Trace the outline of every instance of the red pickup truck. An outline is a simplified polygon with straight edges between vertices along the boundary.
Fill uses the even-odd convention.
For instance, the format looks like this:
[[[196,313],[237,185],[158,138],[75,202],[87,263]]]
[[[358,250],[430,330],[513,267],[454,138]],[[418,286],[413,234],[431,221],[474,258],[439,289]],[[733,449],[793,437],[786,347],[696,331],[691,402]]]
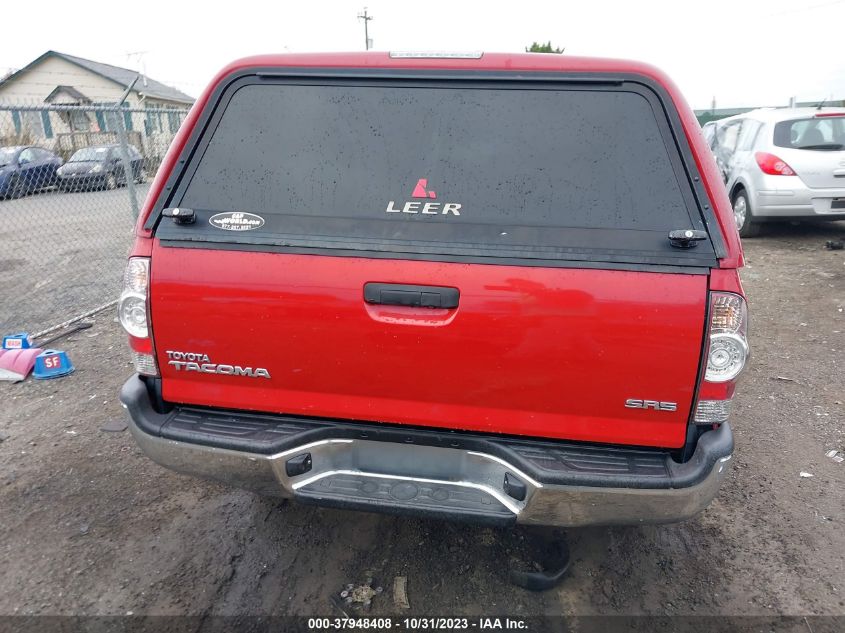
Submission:
[[[194,106],[162,164],[139,219],[118,308],[138,372],[121,389],[135,439],[151,458],[171,469],[310,504],[486,522],[568,526],[678,521],[696,514],[712,500],[730,464],[733,442],[728,420],[735,382],[748,358],[746,305],[738,274],[743,254],[722,181],[690,109],[668,77],[646,64],[556,55],[357,53],[262,56],[235,61],[216,77]]]

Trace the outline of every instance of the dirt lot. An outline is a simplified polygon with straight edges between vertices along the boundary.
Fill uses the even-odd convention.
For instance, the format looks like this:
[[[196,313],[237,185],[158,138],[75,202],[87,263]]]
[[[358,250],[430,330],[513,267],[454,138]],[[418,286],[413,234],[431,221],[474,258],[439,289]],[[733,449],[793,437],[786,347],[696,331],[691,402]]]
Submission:
[[[743,274],[752,309],[753,362],[741,385],[733,422],[737,445],[732,475],[714,505],[692,521],[672,526],[586,529],[568,531],[574,563],[567,581],[547,593],[530,593],[507,584],[506,563],[520,544],[516,534],[463,525],[300,507],[176,475],[157,466],[139,452],[128,433],[105,433],[99,427],[125,415],[116,399],[119,386],[131,372],[123,339],[111,313],[100,315],[94,328],[64,343],[78,369],[63,380],[0,385],[0,509],[0,614],[42,614],[339,615],[330,598],[347,584],[371,575],[386,591],[375,598],[369,615],[398,614],[391,591],[394,577],[405,576],[412,614],[472,615],[603,614],[703,615],[845,615],[845,465],[825,456],[832,449],[845,449],[845,253],[823,249],[824,241],[845,235],[845,225],[778,227],[746,245],[748,265]]]

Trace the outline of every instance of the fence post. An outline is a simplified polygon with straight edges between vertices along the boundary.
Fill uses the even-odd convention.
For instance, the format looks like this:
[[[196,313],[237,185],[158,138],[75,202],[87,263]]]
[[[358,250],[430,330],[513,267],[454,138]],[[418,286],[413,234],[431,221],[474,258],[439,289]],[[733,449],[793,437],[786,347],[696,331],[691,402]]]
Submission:
[[[136,195],[134,174],[129,153],[127,137],[123,116],[122,108],[118,108],[116,114],[120,151],[121,162],[123,163],[125,179],[126,183],[134,220],[137,220],[139,216],[139,209]]]
[[[135,78],[127,87],[115,109],[115,115],[119,140],[121,160],[124,167],[124,175],[133,215],[133,220],[137,220],[139,216],[139,210],[135,187],[134,172],[131,165],[131,161],[128,148],[128,143],[123,110],[122,106],[140,76],[139,74]]]

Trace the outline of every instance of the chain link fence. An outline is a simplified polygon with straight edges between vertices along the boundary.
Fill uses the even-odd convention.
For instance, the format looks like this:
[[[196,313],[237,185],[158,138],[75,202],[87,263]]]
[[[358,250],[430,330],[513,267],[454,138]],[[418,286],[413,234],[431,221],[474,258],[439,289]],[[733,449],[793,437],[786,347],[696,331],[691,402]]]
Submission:
[[[18,331],[41,332],[105,306],[116,299],[138,209],[144,201],[150,182],[188,111],[184,109],[9,104],[0,102],[0,334]]]

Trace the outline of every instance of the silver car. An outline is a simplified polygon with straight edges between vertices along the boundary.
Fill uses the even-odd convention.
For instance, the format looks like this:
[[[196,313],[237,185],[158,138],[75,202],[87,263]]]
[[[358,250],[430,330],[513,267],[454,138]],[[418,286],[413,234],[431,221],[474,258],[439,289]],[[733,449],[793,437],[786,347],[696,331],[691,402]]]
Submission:
[[[733,206],[735,220],[741,237],[752,237],[759,234],[761,223],[766,221],[812,219],[845,220],[845,108],[785,108],[781,109],[760,109],[718,121],[713,132],[715,138],[711,146],[724,165],[727,189]]]
[[[727,182],[726,166],[720,153],[719,140],[719,136],[718,132],[721,121],[711,121],[702,126],[702,133],[714,157],[721,175],[723,182]]]

